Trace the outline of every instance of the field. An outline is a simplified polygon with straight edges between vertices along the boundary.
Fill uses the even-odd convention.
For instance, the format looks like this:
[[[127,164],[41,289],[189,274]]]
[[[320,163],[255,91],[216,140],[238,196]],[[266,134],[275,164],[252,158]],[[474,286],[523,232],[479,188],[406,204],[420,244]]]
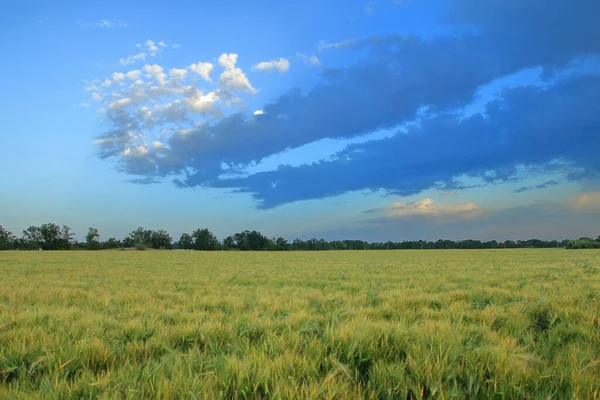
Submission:
[[[0,399],[48,398],[159,399],[261,398],[418,399],[425,398],[600,399],[600,250],[540,250],[277,252],[179,252],[157,251],[133,252],[0,252]]]

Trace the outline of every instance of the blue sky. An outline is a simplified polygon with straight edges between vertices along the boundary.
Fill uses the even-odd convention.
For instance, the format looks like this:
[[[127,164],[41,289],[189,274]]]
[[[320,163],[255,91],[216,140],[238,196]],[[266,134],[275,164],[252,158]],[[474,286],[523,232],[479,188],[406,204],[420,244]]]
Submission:
[[[600,104],[600,3],[585,0],[567,1],[372,0],[365,1],[244,2],[240,1],[146,2],[20,2],[7,5],[0,19],[3,86],[0,92],[0,166],[0,224],[17,233],[31,224],[53,221],[71,226],[81,239],[89,226],[98,227],[103,238],[122,237],[138,226],[168,230],[173,236],[205,226],[222,237],[243,229],[257,229],[270,236],[337,239],[395,240],[448,238],[513,239],[597,236],[600,232]]]

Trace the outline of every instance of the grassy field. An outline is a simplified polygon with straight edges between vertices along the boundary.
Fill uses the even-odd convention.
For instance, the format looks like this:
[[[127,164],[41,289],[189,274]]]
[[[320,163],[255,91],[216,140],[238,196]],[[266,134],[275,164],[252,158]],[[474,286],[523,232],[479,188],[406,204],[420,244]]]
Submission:
[[[341,399],[502,398],[600,399],[600,251],[547,250],[301,252],[288,253],[196,252],[0,252],[0,399],[46,398],[165,399],[244,398],[337,398]]]

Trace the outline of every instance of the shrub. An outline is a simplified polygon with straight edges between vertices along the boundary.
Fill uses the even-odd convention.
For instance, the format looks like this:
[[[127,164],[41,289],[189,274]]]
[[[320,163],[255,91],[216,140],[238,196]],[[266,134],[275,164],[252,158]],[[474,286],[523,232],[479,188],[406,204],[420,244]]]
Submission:
[[[135,246],[136,250],[138,250],[142,251],[147,249],[147,248],[146,244],[142,243],[136,243]]]

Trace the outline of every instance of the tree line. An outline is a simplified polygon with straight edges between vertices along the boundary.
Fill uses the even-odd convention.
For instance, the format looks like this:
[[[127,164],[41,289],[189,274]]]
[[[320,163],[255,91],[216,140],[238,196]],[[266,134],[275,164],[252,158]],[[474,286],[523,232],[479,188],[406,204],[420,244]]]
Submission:
[[[290,242],[282,237],[270,238],[255,230],[251,231],[247,230],[228,236],[221,241],[208,229],[197,229],[190,233],[183,233],[178,240],[174,240],[167,231],[146,229],[140,227],[131,232],[122,240],[112,237],[102,241],[98,228],[90,227],[85,237],[85,241],[76,241],[70,227],[53,223],[47,223],[40,226],[32,226],[22,231],[22,236],[18,237],[0,225],[0,250],[68,250],[79,249],[96,250],[130,248],[141,250],[149,248],[156,249],[213,251],[219,250],[264,251],[289,251],[360,250],[435,249],[488,249],[511,248],[556,248],[561,247],[569,249],[600,248],[600,236],[596,239],[583,237],[575,240],[547,241],[538,239],[497,241],[463,240],[445,240],[429,241],[419,240],[396,242],[369,242],[361,240],[340,240],[328,241],[316,238],[305,240],[297,238]]]

